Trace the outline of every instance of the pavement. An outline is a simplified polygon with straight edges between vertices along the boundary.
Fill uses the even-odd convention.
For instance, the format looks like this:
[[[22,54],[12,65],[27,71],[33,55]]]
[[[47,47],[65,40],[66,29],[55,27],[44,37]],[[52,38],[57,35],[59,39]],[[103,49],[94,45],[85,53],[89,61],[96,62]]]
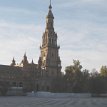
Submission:
[[[11,97],[13,96],[9,97],[0,97],[0,107],[107,107],[107,98],[90,98],[92,97],[86,98],[70,98],[72,97],[66,98],[46,98],[48,97],[44,98],[46,97],[43,98],[31,96],[23,96],[21,97],[15,96]]]

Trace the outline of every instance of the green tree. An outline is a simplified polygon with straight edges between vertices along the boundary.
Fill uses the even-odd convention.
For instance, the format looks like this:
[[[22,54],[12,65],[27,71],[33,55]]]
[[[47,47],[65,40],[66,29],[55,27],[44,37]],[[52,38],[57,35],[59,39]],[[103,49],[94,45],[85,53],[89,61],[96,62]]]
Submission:
[[[100,94],[105,93],[107,92],[107,83],[106,85],[107,81],[107,77],[106,77],[103,75],[102,74],[105,74],[103,73],[101,74],[101,70],[100,73],[95,70],[93,70],[92,74],[91,72],[90,83],[90,92],[91,92],[93,96],[100,96]],[[102,66],[102,70],[103,72],[103,67]]]
[[[73,65],[67,66],[65,70],[66,73],[65,76],[67,83],[68,91],[71,92],[80,92],[82,88],[81,84],[82,80],[82,71],[81,73],[82,66],[79,61],[80,60],[73,60]]]
[[[99,76],[99,72],[95,69],[94,68],[90,74],[90,77],[95,77]]]
[[[79,60],[73,60],[73,65],[67,66],[65,70],[67,78],[68,77],[70,77],[74,75],[77,76],[81,74],[82,64],[81,66]]]
[[[90,75],[89,70],[86,69],[82,71],[82,91],[85,92],[89,92],[90,87],[89,89],[90,78]]]
[[[91,77],[90,82],[90,92],[93,94],[91,95],[98,96],[103,93],[106,93],[107,91],[106,79],[103,77],[99,75],[100,76]]]
[[[100,70],[101,77],[102,76],[107,77],[107,66],[102,66]]]

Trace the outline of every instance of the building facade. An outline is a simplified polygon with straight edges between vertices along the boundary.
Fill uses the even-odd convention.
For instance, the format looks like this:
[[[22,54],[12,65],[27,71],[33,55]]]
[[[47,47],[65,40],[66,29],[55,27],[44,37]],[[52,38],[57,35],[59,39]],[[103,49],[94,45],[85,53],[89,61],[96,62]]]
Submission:
[[[52,91],[54,87],[54,82],[55,78],[59,77],[62,75],[61,72],[61,62],[60,58],[59,53],[60,46],[57,45],[57,38],[58,38],[57,34],[54,30],[54,16],[53,16],[51,3],[50,2],[48,14],[46,17],[46,26],[44,34],[43,32],[42,40],[42,44],[40,47],[41,54],[40,55],[38,62],[38,64],[34,64],[33,59],[31,63],[29,63],[29,61],[27,59],[26,52],[25,55],[24,54],[23,59],[20,64],[16,64],[14,57],[10,66],[2,65],[0,65],[0,82],[6,84],[10,87],[23,87],[23,90],[26,92],[35,90],[36,91]],[[2,84],[0,87],[0,90],[2,90],[3,86]]]

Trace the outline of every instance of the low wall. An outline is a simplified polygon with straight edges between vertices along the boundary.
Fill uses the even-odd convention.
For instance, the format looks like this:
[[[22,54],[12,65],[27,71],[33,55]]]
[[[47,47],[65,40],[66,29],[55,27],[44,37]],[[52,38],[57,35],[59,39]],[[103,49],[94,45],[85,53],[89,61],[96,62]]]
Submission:
[[[23,90],[23,88],[21,87],[13,87],[9,89],[7,93],[8,96],[20,96],[24,95]]]
[[[67,98],[71,97],[76,98],[86,98],[87,96],[87,98],[91,97],[91,94],[87,93],[58,93],[44,92],[35,92],[37,93],[31,92],[33,93],[27,93],[27,96],[31,96],[40,97],[46,97],[59,98]]]

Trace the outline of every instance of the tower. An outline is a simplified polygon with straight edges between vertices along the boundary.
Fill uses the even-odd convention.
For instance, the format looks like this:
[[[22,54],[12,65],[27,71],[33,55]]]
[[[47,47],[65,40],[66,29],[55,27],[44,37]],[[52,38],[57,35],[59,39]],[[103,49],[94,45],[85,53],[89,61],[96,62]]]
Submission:
[[[27,59],[26,52],[23,57],[23,59],[20,64],[22,67],[23,65],[23,67],[28,65],[29,63]]]
[[[57,38],[57,33],[55,33],[54,28],[54,17],[52,12],[52,8],[51,1],[50,2],[48,14],[46,17],[46,26],[44,34],[43,32],[42,41],[42,45],[40,46],[41,54],[38,62],[39,68],[49,76],[56,76],[60,75],[61,71],[61,63],[59,55],[59,48],[60,48],[57,44],[57,40],[58,36]]]
[[[15,66],[16,64],[16,62],[14,58],[13,59],[11,65],[11,66]]]

